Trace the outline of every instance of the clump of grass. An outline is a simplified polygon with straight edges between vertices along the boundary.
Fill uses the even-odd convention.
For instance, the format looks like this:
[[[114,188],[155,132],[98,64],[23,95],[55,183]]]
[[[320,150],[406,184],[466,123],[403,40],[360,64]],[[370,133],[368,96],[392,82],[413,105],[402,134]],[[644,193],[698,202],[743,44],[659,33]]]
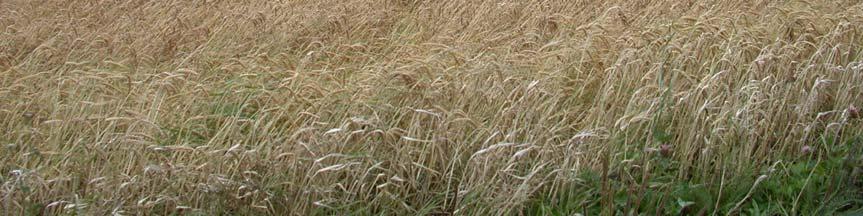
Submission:
[[[858,212],[863,200],[859,195],[860,189],[855,172],[859,169],[859,160],[860,136],[856,136],[844,144],[820,151],[809,157],[791,157],[780,160],[762,170],[750,170],[736,176],[723,175],[713,179],[680,179],[675,176],[682,163],[661,155],[656,151],[647,154],[635,153],[635,158],[625,161],[610,174],[605,183],[600,173],[588,171],[575,175],[575,180],[562,184],[560,188],[547,188],[549,193],[539,193],[522,213],[530,215],[571,215],[575,214],[592,215],[610,211],[599,202],[608,193],[613,197],[613,214],[697,215],[713,214],[780,215],[831,215]],[[601,192],[602,184],[610,184],[614,189],[610,192]]]
[[[795,215],[852,213],[861,211],[861,120],[858,108],[863,103],[862,4],[849,1],[696,1],[686,2],[582,1],[574,2],[349,0],[338,2],[310,1],[48,1],[0,0],[0,193],[0,208],[4,214],[557,214],[768,214]]]

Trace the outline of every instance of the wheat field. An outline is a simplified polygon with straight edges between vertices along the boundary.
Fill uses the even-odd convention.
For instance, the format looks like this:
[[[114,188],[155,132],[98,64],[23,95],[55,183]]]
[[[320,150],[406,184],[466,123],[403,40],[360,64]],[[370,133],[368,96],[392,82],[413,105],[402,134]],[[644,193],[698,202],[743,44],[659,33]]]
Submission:
[[[863,2],[850,0],[730,1],[568,0],[564,1],[466,0],[436,1],[410,0],[231,0],[0,0],[0,212],[5,215],[646,215],[824,215],[863,212],[863,129],[858,107],[863,106]]]

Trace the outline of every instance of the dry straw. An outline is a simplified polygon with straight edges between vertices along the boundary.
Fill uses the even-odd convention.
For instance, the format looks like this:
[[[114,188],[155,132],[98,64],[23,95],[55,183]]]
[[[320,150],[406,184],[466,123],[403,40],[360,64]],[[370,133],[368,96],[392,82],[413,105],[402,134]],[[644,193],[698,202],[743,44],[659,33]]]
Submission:
[[[644,149],[657,149],[666,159],[680,162],[675,178],[697,176],[708,184],[721,185],[724,178],[768,166],[782,157],[828,148],[817,143],[820,137],[837,135],[842,141],[861,131],[858,108],[863,102],[863,57],[863,7],[852,1],[421,1],[401,0],[293,1],[58,1],[0,0],[0,152],[0,209],[7,214],[22,214],[32,210],[52,214],[77,212],[96,215],[113,214],[219,212],[246,214],[301,214],[362,210],[381,213],[517,214],[538,196],[553,199],[583,172],[605,170],[610,181],[620,177],[615,170]]]

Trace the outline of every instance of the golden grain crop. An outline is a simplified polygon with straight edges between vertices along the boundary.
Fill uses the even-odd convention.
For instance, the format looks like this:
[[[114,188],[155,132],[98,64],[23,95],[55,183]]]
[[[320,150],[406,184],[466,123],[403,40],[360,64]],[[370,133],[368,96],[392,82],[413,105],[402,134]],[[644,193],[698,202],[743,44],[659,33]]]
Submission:
[[[181,213],[232,214],[347,214],[352,211],[379,214],[521,214],[535,198],[556,199],[586,171],[602,172],[602,179],[648,179],[650,172],[637,172],[657,165],[632,158],[657,152],[674,163],[673,179],[726,187],[729,176],[748,176],[757,180],[723,210],[718,203],[706,213],[734,212],[751,199],[767,172],[793,158],[818,158],[862,133],[857,108],[863,105],[863,5],[860,1],[706,1],[651,1],[607,0],[539,1],[305,0],[273,1],[87,0],[1,0],[0,5],[0,184],[0,208],[6,214],[158,214]],[[602,183],[602,205],[611,205],[613,185]],[[788,212],[798,212],[796,200]],[[655,186],[632,187],[636,192]]]

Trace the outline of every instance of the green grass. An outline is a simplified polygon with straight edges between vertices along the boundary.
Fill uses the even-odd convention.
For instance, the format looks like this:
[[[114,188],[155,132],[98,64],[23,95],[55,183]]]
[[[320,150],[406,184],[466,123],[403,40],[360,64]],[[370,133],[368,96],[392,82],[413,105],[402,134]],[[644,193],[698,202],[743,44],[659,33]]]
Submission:
[[[757,171],[753,170],[734,176],[725,176],[718,179],[706,179],[695,177],[677,177],[681,163],[657,154],[643,154],[635,151],[631,162],[616,168],[609,180],[613,193],[613,212],[603,207],[601,201],[606,194],[602,193],[603,178],[598,172],[584,171],[576,176],[575,180],[537,194],[522,213],[528,215],[595,215],[601,213],[650,215],[675,215],[730,214],[734,212],[744,215],[854,215],[863,211],[863,198],[860,178],[861,160],[860,153],[863,148],[863,137],[856,136],[841,143],[825,137],[818,146],[828,146],[824,150],[808,155],[784,158],[773,164]],[[767,176],[758,184],[754,184],[761,175]],[[646,167],[650,172],[644,173]]]

